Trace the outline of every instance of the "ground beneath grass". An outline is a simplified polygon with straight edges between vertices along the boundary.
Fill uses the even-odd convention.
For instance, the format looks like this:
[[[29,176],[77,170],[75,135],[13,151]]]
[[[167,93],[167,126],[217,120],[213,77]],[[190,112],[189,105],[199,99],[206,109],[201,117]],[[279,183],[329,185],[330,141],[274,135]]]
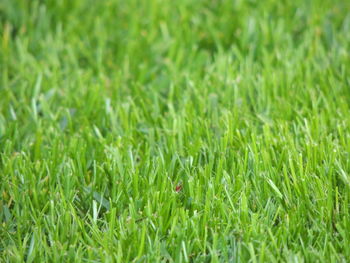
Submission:
[[[350,2],[342,0],[298,0],[292,1],[224,0],[146,0],[97,0],[1,0],[0,8],[0,262],[340,262],[350,261]]]

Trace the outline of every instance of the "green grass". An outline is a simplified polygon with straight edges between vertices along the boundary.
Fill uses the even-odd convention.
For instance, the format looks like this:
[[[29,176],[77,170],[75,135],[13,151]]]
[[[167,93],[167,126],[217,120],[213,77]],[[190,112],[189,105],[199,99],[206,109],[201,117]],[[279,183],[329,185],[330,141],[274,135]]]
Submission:
[[[347,262],[350,257],[350,2],[343,0],[268,0],[264,1],[162,0],[46,0],[0,0],[0,262],[286,262]]]

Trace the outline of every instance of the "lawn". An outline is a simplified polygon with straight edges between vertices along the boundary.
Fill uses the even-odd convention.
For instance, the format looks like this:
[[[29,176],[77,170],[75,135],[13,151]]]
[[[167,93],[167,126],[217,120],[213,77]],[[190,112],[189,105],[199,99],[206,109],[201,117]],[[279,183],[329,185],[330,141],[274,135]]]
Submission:
[[[350,1],[344,0],[145,0],[0,0],[0,262],[313,262],[348,262],[350,258]]]

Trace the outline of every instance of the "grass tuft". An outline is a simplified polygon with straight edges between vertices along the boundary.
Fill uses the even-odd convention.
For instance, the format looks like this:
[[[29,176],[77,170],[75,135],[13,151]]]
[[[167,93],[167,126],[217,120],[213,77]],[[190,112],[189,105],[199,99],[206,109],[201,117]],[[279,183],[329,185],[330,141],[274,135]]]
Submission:
[[[335,0],[291,1],[211,1],[180,0],[176,1],[62,0],[1,0],[0,9],[0,262],[345,262],[350,260],[350,105],[350,6],[348,1]]]

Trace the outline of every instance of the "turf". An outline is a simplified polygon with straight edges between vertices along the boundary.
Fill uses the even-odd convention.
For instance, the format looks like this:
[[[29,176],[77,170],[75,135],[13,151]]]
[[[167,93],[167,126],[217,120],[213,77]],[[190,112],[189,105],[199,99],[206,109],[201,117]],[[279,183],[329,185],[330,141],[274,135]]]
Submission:
[[[248,1],[179,0],[175,1],[141,0],[46,0],[1,0],[0,8],[0,262],[347,262],[350,257],[350,2],[342,0]]]

